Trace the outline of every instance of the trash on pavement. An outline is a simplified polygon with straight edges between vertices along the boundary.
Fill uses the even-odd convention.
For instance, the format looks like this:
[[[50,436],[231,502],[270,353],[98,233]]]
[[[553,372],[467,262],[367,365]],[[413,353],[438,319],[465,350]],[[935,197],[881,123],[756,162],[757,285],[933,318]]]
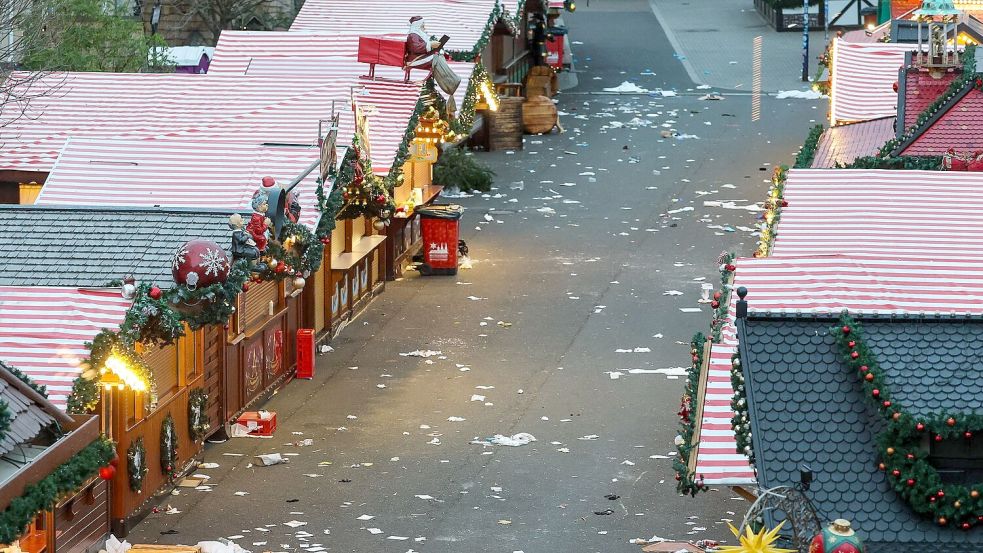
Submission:
[[[287,461],[289,460],[278,453],[274,453],[272,454],[263,454],[255,456],[255,458],[257,461],[257,465],[262,466],[270,466],[289,462]]]
[[[515,447],[527,445],[532,442],[537,441],[535,437],[528,433],[519,433],[509,436],[498,434],[488,438],[475,438],[469,443],[476,445],[498,445]]]

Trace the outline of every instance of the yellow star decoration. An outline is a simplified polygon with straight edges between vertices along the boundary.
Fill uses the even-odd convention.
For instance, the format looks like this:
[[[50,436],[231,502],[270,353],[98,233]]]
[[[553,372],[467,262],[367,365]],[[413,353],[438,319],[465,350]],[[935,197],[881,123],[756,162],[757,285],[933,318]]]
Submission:
[[[740,540],[740,545],[723,546],[718,550],[722,552],[741,553],[796,553],[796,550],[775,547],[773,544],[776,540],[779,532],[784,524],[784,521],[775,528],[769,531],[763,528],[758,533],[754,533],[748,526],[744,535],[741,535],[739,530],[732,525],[728,524],[732,532]]]

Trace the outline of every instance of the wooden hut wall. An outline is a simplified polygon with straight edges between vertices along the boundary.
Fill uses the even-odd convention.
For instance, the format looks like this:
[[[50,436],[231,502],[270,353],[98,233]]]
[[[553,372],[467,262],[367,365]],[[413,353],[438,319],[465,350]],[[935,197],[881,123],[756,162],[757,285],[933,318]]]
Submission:
[[[171,484],[161,465],[161,431],[164,419],[170,414],[175,424],[177,468],[181,468],[199,453],[203,444],[191,438],[188,421],[188,397],[191,389],[203,386],[204,378],[202,367],[202,331],[187,333],[174,344],[145,352],[144,359],[151,365],[159,386],[158,404],[151,409],[147,404],[145,393],[128,390],[115,390],[110,393],[112,405],[111,415],[112,432],[122,459],[121,466],[113,481],[113,493],[111,499],[112,531],[119,536],[125,535],[155,492],[166,488]],[[146,452],[145,465],[148,469],[144,478],[140,493],[131,489],[126,468],[126,454],[130,447],[138,438],[142,438]]]
[[[96,477],[81,488],[73,495],[60,501],[54,509],[54,526],[50,542],[54,547],[48,551],[60,553],[81,553],[101,547],[109,531],[109,488],[107,482]]]

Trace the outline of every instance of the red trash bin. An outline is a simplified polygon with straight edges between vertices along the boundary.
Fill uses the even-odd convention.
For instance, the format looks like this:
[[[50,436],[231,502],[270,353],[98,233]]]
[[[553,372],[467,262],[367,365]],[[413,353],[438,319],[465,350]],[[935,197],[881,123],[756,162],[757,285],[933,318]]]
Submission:
[[[312,329],[297,329],[297,359],[296,378],[311,379],[314,377],[315,355],[315,331]]]
[[[553,27],[548,30],[550,35],[546,42],[547,53],[546,64],[558,70],[562,70],[564,66],[564,45],[567,32],[567,29],[562,27]]]
[[[416,209],[421,221],[424,262],[419,268],[422,275],[456,275],[458,262],[459,225],[463,210],[462,206],[447,204],[436,204]]]

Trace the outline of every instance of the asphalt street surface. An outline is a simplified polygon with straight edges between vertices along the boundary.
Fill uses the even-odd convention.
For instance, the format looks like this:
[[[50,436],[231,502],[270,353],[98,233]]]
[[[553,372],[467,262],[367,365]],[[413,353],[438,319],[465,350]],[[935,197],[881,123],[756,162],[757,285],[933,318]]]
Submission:
[[[250,551],[321,552],[634,552],[631,538],[728,539],[725,518],[739,522],[748,505],[725,487],[693,498],[677,496],[671,463],[678,408],[691,335],[709,326],[710,308],[697,303],[702,281],[719,283],[716,260],[721,251],[752,252],[757,211],[743,207],[762,200],[773,164],[791,161],[812,120],[824,117],[826,107],[813,101],[763,99],[762,121],[750,121],[750,96],[720,92],[725,100],[702,100],[677,59],[644,1],[596,0],[566,17],[578,62],[580,86],[558,96],[566,133],[527,137],[523,151],[475,154],[497,171],[496,189],[487,195],[452,200],[468,208],[461,226],[475,265],[453,277],[410,277],[387,284],[386,291],[332,343],[334,350],[319,357],[315,380],[292,382],[265,406],[278,413],[278,434],[271,440],[241,438],[206,447],[205,460],[220,467],[196,471],[211,475],[212,491],[183,490],[160,501],[181,512],[151,514],[129,537],[130,542],[190,543],[228,536]],[[598,94],[627,80],[649,89],[676,89],[678,96]],[[472,445],[473,438],[530,433],[537,441],[518,447]],[[254,454],[289,453],[289,464],[254,467]],[[440,351],[429,358],[399,355],[417,350]],[[704,201],[733,201],[731,208],[704,206]],[[663,129],[695,137],[663,139]],[[310,438],[311,446],[284,445]],[[629,368],[664,371],[628,373]],[[679,310],[701,306],[699,314]]]

